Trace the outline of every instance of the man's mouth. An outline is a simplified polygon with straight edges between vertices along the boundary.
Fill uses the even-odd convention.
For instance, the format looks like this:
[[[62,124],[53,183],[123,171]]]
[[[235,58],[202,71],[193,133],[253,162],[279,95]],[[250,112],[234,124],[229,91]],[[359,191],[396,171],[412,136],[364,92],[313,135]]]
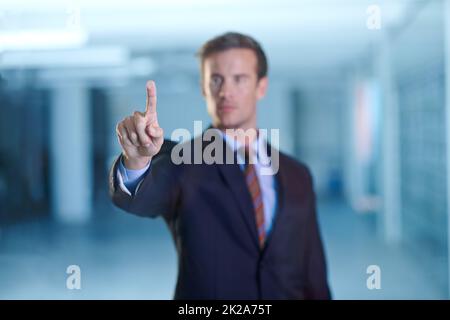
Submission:
[[[230,112],[234,110],[235,109],[237,109],[233,106],[229,105],[221,105],[218,107],[218,111],[221,112]]]

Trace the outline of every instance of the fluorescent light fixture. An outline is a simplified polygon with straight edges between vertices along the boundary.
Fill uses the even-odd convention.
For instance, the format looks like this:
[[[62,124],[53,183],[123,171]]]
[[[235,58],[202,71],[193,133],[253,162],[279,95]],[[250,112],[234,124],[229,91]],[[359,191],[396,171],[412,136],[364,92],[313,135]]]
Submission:
[[[129,52],[123,47],[110,46],[91,47],[75,50],[30,51],[8,51],[3,53],[0,57],[0,69],[19,69],[34,68],[38,69],[47,68],[79,68],[102,67],[115,67],[128,65],[129,57]]]
[[[56,69],[45,69],[41,70],[38,74],[38,78],[39,82],[47,85],[52,84],[63,84],[68,81],[78,80],[83,81],[107,81],[111,80],[124,79],[126,80],[130,78],[129,70],[125,67],[98,67],[96,68],[82,68]]]
[[[122,66],[79,68],[66,68],[62,69],[58,68],[46,69],[39,70],[38,77],[39,81],[46,83],[60,83],[69,80],[73,80],[112,81],[123,80],[127,81],[130,79],[144,77],[148,77],[156,71],[156,64],[150,57],[141,57],[132,59],[127,65]]]
[[[41,50],[64,49],[77,48],[81,47],[87,43],[88,37],[86,32],[82,30],[19,30],[17,31],[12,31],[8,32],[6,31],[0,32],[0,51],[15,50],[13,51],[24,50]]]

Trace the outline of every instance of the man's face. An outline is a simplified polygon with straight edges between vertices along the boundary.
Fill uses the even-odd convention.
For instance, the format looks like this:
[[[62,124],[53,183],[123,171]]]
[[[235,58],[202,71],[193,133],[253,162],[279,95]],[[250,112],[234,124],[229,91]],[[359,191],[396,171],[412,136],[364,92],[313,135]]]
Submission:
[[[212,54],[204,60],[202,91],[206,101],[208,112],[212,119],[214,126],[220,129],[235,129],[240,128],[245,130],[251,128],[256,128],[256,102],[264,96],[267,88],[267,76],[258,80],[257,73],[257,58],[255,53],[249,49],[228,49],[228,50]]]

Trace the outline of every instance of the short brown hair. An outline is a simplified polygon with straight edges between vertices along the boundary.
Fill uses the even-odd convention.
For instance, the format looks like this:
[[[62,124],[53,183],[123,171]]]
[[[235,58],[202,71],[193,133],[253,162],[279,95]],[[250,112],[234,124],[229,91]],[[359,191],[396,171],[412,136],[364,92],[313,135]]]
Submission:
[[[258,80],[266,76],[268,71],[268,65],[266,56],[260,44],[253,38],[247,35],[235,32],[228,32],[218,36],[211,39],[204,44],[200,49],[197,54],[200,59],[201,68],[202,72],[202,79],[203,77],[203,68],[204,60],[209,56],[214,53],[221,52],[230,49],[249,49],[253,51],[256,55],[257,59],[257,72]]]

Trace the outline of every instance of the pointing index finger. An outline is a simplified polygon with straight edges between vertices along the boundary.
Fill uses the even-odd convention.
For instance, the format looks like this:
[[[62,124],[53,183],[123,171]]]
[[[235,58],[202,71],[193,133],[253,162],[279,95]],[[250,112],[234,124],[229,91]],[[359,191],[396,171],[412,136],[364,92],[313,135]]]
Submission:
[[[147,95],[146,104],[146,115],[148,115],[152,113],[156,113],[156,105],[157,101],[156,88],[155,82],[151,80],[148,80],[146,86]]]

